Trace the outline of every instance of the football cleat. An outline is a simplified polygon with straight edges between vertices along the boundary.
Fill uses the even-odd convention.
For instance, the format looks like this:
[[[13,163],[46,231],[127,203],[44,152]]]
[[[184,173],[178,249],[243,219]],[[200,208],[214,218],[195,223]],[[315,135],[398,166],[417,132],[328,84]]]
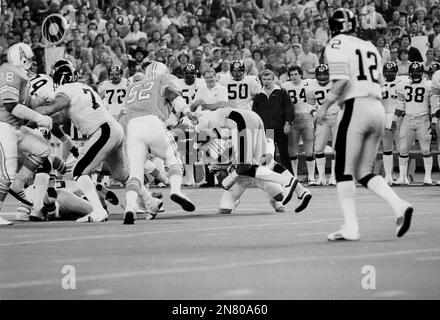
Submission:
[[[96,190],[101,194],[103,198],[111,204],[116,206],[117,205],[119,204],[119,200],[115,193],[106,188],[105,186],[100,183],[99,182],[96,186]]]
[[[290,181],[287,185],[284,186],[284,190],[283,195],[284,193],[284,198],[282,202],[282,205],[285,205],[291,200],[293,192],[294,192],[299,181],[294,177],[292,177]]]
[[[413,211],[413,207],[408,203],[406,203],[406,207],[404,211],[402,216],[396,218],[396,228],[395,233],[397,237],[401,237],[409,230],[411,222]]]
[[[123,224],[126,225],[133,225],[135,220],[136,220],[135,213],[132,211],[126,211],[124,214]]]
[[[175,202],[179,204],[182,208],[182,209],[186,211],[191,212],[195,210],[195,206],[192,202],[192,201],[182,194],[179,194],[175,193],[170,195],[170,199]]]
[[[356,241],[360,240],[360,235],[359,231],[353,232],[347,232],[347,230],[345,230],[345,226],[341,226],[341,229],[335,232],[328,235],[327,238],[330,241]]]
[[[156,217],[159,212],[164,212],[163,207],[163,203],[160,199],[154,198],[153,199],[145,208],[145,213],[147,214],[146,219],[147,220],[152,220]]]
[[[285,212],[285,208],[282,204],[282,203],[271,198],[270,201],[271,206],[274,208],[275,212]]]
[[[316,179],[308,179],[308,185],[311,186],[316,186],[319,184],[314,180]]]
[[[300,202],[298,206],[295,210],[296,213],[298,213],[306,209],[312,197],[312,196],[309,190],[307,188],[299,198],[298,196],[298,198]]]
[[[431,178],[425,178],[423,182],[423,185],[427,185],[430,186],[434,185],[434,184]]]
[[[1,217],[0,218],[0,226],[3,225],[10,225],[14,224],[12,222]]]

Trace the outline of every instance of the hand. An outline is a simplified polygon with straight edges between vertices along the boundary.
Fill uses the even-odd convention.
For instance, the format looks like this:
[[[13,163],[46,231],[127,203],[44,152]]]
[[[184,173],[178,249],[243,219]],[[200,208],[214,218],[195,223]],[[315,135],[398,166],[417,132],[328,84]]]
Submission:
[[[316,113],[316,117],[318,124],[323,125],[327,120],[326,111],[327,110],[322,107],[318,109]]]
[[[261,161],[261,165],[267,165],[272,161],[273,157],[273,155],[269,153],[264,155],[263,154]]]
[[[397,125],[396,121],[392,121],[391,126],[391,130],[394,134],[397,130]]]
[[[291,131],[291,124],[287,122],[286,122],[283,129],[284,133],[284,134],[288,135]]]
[[[430,127],[432,138],[436,140],[437,138],[437,129],[436,131],[437,124],[435,123],[431,123]]]
[[[53,121],[51,117],[46,115],[41,115],[41,116],[37,121],[38,126],[40,127],[44,127],[49,129],[50,130],[52,129]]]
[[[70,151],[75,158],[78,158],[79,156],[79,151],[77,147],[75,146],[71,149],[70,150]]]

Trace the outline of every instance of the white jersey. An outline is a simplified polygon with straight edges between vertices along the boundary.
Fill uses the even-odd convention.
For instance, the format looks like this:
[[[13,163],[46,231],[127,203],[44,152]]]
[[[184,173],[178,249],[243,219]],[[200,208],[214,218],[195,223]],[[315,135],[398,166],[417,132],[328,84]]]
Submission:
[[[382,58],[375,46],[371,43],[349,35],[339,34],[331,39],[325,50],[325,56],[329,66],[330,80],[349,80],[341,95],[339,101],[340,106],[345,101],[354,98],[365,97],[369,97],[377,99],[382,99],[382,92],[380,82],[383,78],[382,71]]]
[[[419,83],[413,83],[412,79],[406,76],[406,79],[402,80],[397,86],[396,90],[398,102],[403,106],[403,110],[407,115],[418,116],[430,113],[431,96],[431,81],[424,79]]]
[[[219,83],[226,87],[228,92],[228,99],[227,106],[233,108],[249,110],[252,110],[252,103],[254,96],[260,92],[262,88],[260,81],[257,76],[253,76],[245,75],[243,79],[239,81],[235,80],[231,77],[226,77],[221,79]]]
[[[108,109],[110,113],[114,118],[118,119],[119,115],[120,115],[121,111],[125,109],[125,98],[127,94],[127,91],[129,83],[128,79],[122,78],[119,84],[114,84],[111,80],[107,80],[101,83],[98,88],[98,93],[103,100],[104,104]]]
[[[187,104],[190,105],[194,100],[197,91],[202,88],[206,87],[206,84],[204,80],[197,78],[196,78],[194,83],[191,85],[186,84],[184,79],[178,79],[177,86],[178,88],[181,92],[182,96]]]
[[[299,85],[295,85],[291,80],[280,85],[288,92],[292,102],[294,106],[294,113],[299,114],[310,113],[313,109],[311,105],[307,103],[307,97],[306,92],[309,88],[309,80],[301,80],[301,83]]]
[[[432,79],[432,93],[434,97],[433,102],[431,107],[433,108],[432,113],[435,113],[436,111],[439,107],[440,87],[440,71],[437,71],[433,74]]]
[[[90,136],[92,134],[103,124],[107,122],[115,121],[114,119],[104,105],[102,100],[96,92],[89,86],[83,83],[75,82],[77,83],[67,83],[58,87],[55,92],[55,96],[61,95],[70,100],[70,105],[67,110],[67,114],[76,128],[84,135]]]
[[[395,80],[390,82],[386,81],[385,81],[383,90],[383,94],[382,98],[386,113],[394,113],[395,110],[397,105],[397,95],[396,91],[398,84],[402,81],[408,77],[404,76],[397,76]]]
[[[30,92],[30,96],[35,96],[40,97],[46,99],[54,99],[55,93],[55,91],[52,77],[49,76],[44,74],[36,74],[36,75],[29,79],[31,87]]]
[[[329,81],[325,86],[320,85],[316,79],[308,79],[309,85],[306,91],[307,101],[309,104],[317,109],[318,107],[322,106],[332,86],[332,82]],[[327,110],[327,114],[333,114],[338,113],[340,109],[337,103],[333,103]]]

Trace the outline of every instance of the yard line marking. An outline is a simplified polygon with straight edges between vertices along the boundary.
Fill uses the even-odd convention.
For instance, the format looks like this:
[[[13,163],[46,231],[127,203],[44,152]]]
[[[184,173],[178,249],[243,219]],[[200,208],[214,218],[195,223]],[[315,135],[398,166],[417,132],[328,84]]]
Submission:
[[[198,265],[190,267],[180,266],[176,268],[145,269],[137,271],[89,275],[77,277],[77,283],[82,282],[97,281],[129,278],[147,276],[161,275],[178,274],[191,272],[214,271],[225,269],[266,266],[296,262],[312,262],[320,260],[348,260],[370,258],[385,258],[395,256],[407,256],[408,254],[431,253],[435,253],[440,252],[440,247],[438,248],[411,250],[407,250],[383,252],[372,253],[353,255],[347,255],[307,257],[299,257],[253,261],[239,262],[233,262],[222,264],[206,265],[202,266]],[[46,279],[44,280],[34,280],[4,283],[0,283],[0,289],[12,289],[50,285],[60,285],[60,279]]]
[[[0,247],[4,247],[20,245],[31,245],[44,243],[61,242],[70,241],[93,240],[117,238],[127,238],[159,234],[168,234],[184,232],[222,231],[224,230],[245,229],[260,228],[262,227],[275,226],[279,227],[295,225],[314,224],[318,223],[339,221],[342,219],[320,219],[318,220],[291,222],[291,223],[280,221],[280,223],[266,223],[250,225],[238,225],[217,227],[213,227],[194,229],[165,230],[161,231],[154,231],[137,233],[121,234],[109,234],[89,236],[79,237],[55,238],[28,241],[0,243]]]

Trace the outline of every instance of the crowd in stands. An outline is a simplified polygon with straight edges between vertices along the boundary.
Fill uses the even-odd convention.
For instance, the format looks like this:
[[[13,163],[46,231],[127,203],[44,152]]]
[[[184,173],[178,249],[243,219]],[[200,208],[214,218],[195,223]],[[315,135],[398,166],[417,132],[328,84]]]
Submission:
[[[356,13],[360,25],[359,36],[374,42],[383,58],[383,62],[397,61],[400,75],[407,74],[410,61],[422,61],[427,69],[432,62],[440,60],[440,8],[438,0],[343,0],[321,0],[317,1],[293,0],[153,0],[136,1],[118,0],[76,0],[72,1],[46,0],[1,0],[0,27],[0,54],[2,62],[6,61],[6,53],[9,45],[21,41],[31,45],[38,59],[41,73],[45,70],[43,55],[47,44],[42,37],[41,24],[50,13],[62,13],[69,23],[69,29],[63,41],[57,45],[66,47],[67,58],[74,62],[80,75],[93,85],[106,79],[109,68],[113,65],[122,66],[126,78],[141,70],[144,63],[155,60],[165,63],[176,76],[181,77],[183,67],[189,63],[194,64],[201,75],[206,68],[211,67],[221,76],[228,73],[231,61],[240,59],[245,62],[247,73],[257,75],[265,69],[271,69],[284,82],[288,67],[298,65],[303,69],[305,78],[313,78],[315,67],[324,59],[322,54],[330,35],[327,19],[337,7],[347,7]]]

